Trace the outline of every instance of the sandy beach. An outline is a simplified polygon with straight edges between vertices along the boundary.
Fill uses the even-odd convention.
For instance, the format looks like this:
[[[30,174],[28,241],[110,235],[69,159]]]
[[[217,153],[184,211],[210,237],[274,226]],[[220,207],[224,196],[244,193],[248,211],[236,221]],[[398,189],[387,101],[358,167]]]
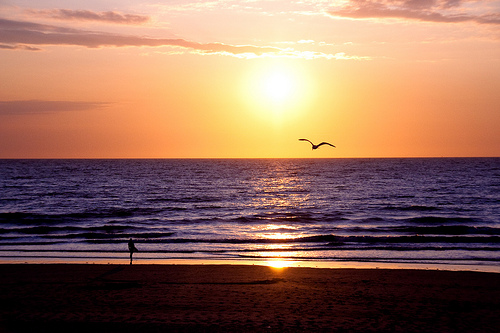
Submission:
[[[424,270],[282,268],[245,265],[131,265],[53,264],[0,264],[1,314],[0,332],[89,332],[251,332],[371,331],[394,332],[496,332],[500,326],[500,274],[492,273]]]

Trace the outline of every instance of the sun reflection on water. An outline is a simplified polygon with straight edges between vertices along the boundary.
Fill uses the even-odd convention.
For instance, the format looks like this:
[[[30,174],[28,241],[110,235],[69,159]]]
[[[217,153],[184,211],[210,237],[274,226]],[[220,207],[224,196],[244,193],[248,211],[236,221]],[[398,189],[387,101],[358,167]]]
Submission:
[[[266,239],[283,240],[292,239],[297,237],[297,227],[292,226],[287,224],[269,224],[263,225],[256,226],[252,228],[254,232],[258,232],[261,236]]]
[[[293,267],[298,265],[298,261],[290,258],[296,258],[298,254],[297,252],[289,251],[280,251],[276,248],[277,251],[273,252],[274,251],[257,252],[255,257],[260,257],[265,258],[265,265],[275,268]]]
[[[297,238],[295,234],[287,233],[276,232],[274,233],[266,233],[262,235],[263,237],[267,239],[282,240]]]
[[[279,269],[285,268],[291,266],[293,262],[287,261],[288,260],[275,259],[271,259],[266,262],[266,264],[267,266]]]
[[[280,210],[290,208],[296,208],[302,205],[308,200],[309,192],[305,180],[296,173],[290,173],[285,171],[280,163],[270,165],[268,171],[262,176],[257,177],[251,180],[249,184],[255,194],[253,202],[254,207],[259,208],[268,208]]]
[[[293,251],[294,244],[291,240],[306,236],[307,232],[302,224],[304,216],[300,213],[310,207],[310,192],[308,181],[298,172],[289,172],[290,170],[284,169],[280,161],[272,161],[265,172],[258,174],[256,178],[249,179],[248,187],[254,194],[251,205],[254,210],[258,212],[257,217],[261,222],[252,226],[250,231],[252,235],[262,239],[253,255],[257,258],[262,258],[268,266],[279,268],[290,267],[298,264],[294,258],[300,257],[299,253]]]

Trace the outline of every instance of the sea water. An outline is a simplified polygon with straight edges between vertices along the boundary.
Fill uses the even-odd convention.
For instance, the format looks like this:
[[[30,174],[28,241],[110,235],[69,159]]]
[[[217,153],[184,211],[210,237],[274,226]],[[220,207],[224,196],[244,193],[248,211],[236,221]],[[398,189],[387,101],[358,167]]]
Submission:
[[[43,261],[56,257],[60,261],[128,258],[127,241],[132,238],[140,252],[134,256],[139,260],[161,261],[169,259],[271,260],[276,258],[306,262],[408,263],[412,264],[469,265],[500,269],[500,158],[396,158],[392,159],[180,159],[120,160],[0,160],[0,260],[37,258]]]

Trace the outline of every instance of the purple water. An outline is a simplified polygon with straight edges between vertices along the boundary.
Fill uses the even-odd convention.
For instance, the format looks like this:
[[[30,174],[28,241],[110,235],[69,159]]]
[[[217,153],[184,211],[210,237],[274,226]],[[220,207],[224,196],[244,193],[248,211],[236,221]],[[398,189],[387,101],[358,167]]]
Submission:
[[[91,160],[0,160],[0,258],[23,257],[91,258],[95,257],[118,258],[126,257],[128,239],[133,238],[142,258],[159,259],[180,258],[253,259],[279,258],[302,260],[455,264],[500,266],[500,158],[433,158],[429,159],[313,159]]]

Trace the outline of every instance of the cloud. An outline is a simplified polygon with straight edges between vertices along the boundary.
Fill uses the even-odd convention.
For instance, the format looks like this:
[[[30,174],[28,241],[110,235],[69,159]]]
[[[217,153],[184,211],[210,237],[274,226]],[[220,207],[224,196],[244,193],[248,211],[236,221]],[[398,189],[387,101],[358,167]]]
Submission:
[[[124,14],[112,11],[102,12],[95,12],[87,10],[52,9],[54,10],[40,10],[36,11],[34,10],[27,11],[36,16],[46,17],[59,20],[84,21],[94,21],[118,24],[131,24],[133,25],[146,23],[150,20],[149,16],[129,14]]]
[[[500,13],[495,11],[491,12],[484,12],[485,6],[481,7],[477,5],[486,2],[484,1],[456,0],[350,0],[347,5],[334,10],[330,10],[328,14],[335,17],[342,17],[355,19],[378,18],[389,18],[408,19],[429,22],[447,23],[472,22],[483,24],[500,24]],[[477,9],[483,8],[482,13],[472,13],[474,8]],[[477,6],[463,6],[467,3],[475,2]]]
[[[0,44],[0,49],[17,50],[23,50],[34,51],[38,51],[42,49],[38,48],[25,45],[14,45]]]
[[[59,112],[74,111],[81,111],[104,107],[110,104],[109,103],[97,102],[67,101],[55,101],[33,100],[17,100],[15,101],[0,101],[0,115],[18,115],[35,114]]]
[[[221,43],[200,43],[183,39],[167,39],[96,32],[29,22],[0,19],[0,42],[12,45],[20,44],[25,45],[62,45],[81,46],[90,48],[109,47],[139,47],[143,46],[156,47],[164,46],[184,48],[199,54],[217,54],[234,56],[242,58],[268,57],[301,57],[306,54],[306,58],[311,59],[311,53],[296,52],[290,49],[282,49],[277,47],[246,45],[233,45]],[[315,53],[314,58],[338,59],[338,54],[329,54]],[[350,59],[360,59],[362,58],[350,57]],[[343,55],[342,59],[349,58]]]
[[[234,54],[250,53],[259,54],[267,52],[277,52],[281,49],[272,47],[262,47],[247,45],[237,46],[220,43],[199,43],[182,39],[166,39],[135,36],[114,34],[102,32],[95,32],[28,22],[0,19],[0,42],[12,44],[51,45],[73,45],[94,48],[109,46],[121,47],[128,46],[150,46],[154,47],[163,46],[170,46],[188,48],[208,53],[226,52]]]

